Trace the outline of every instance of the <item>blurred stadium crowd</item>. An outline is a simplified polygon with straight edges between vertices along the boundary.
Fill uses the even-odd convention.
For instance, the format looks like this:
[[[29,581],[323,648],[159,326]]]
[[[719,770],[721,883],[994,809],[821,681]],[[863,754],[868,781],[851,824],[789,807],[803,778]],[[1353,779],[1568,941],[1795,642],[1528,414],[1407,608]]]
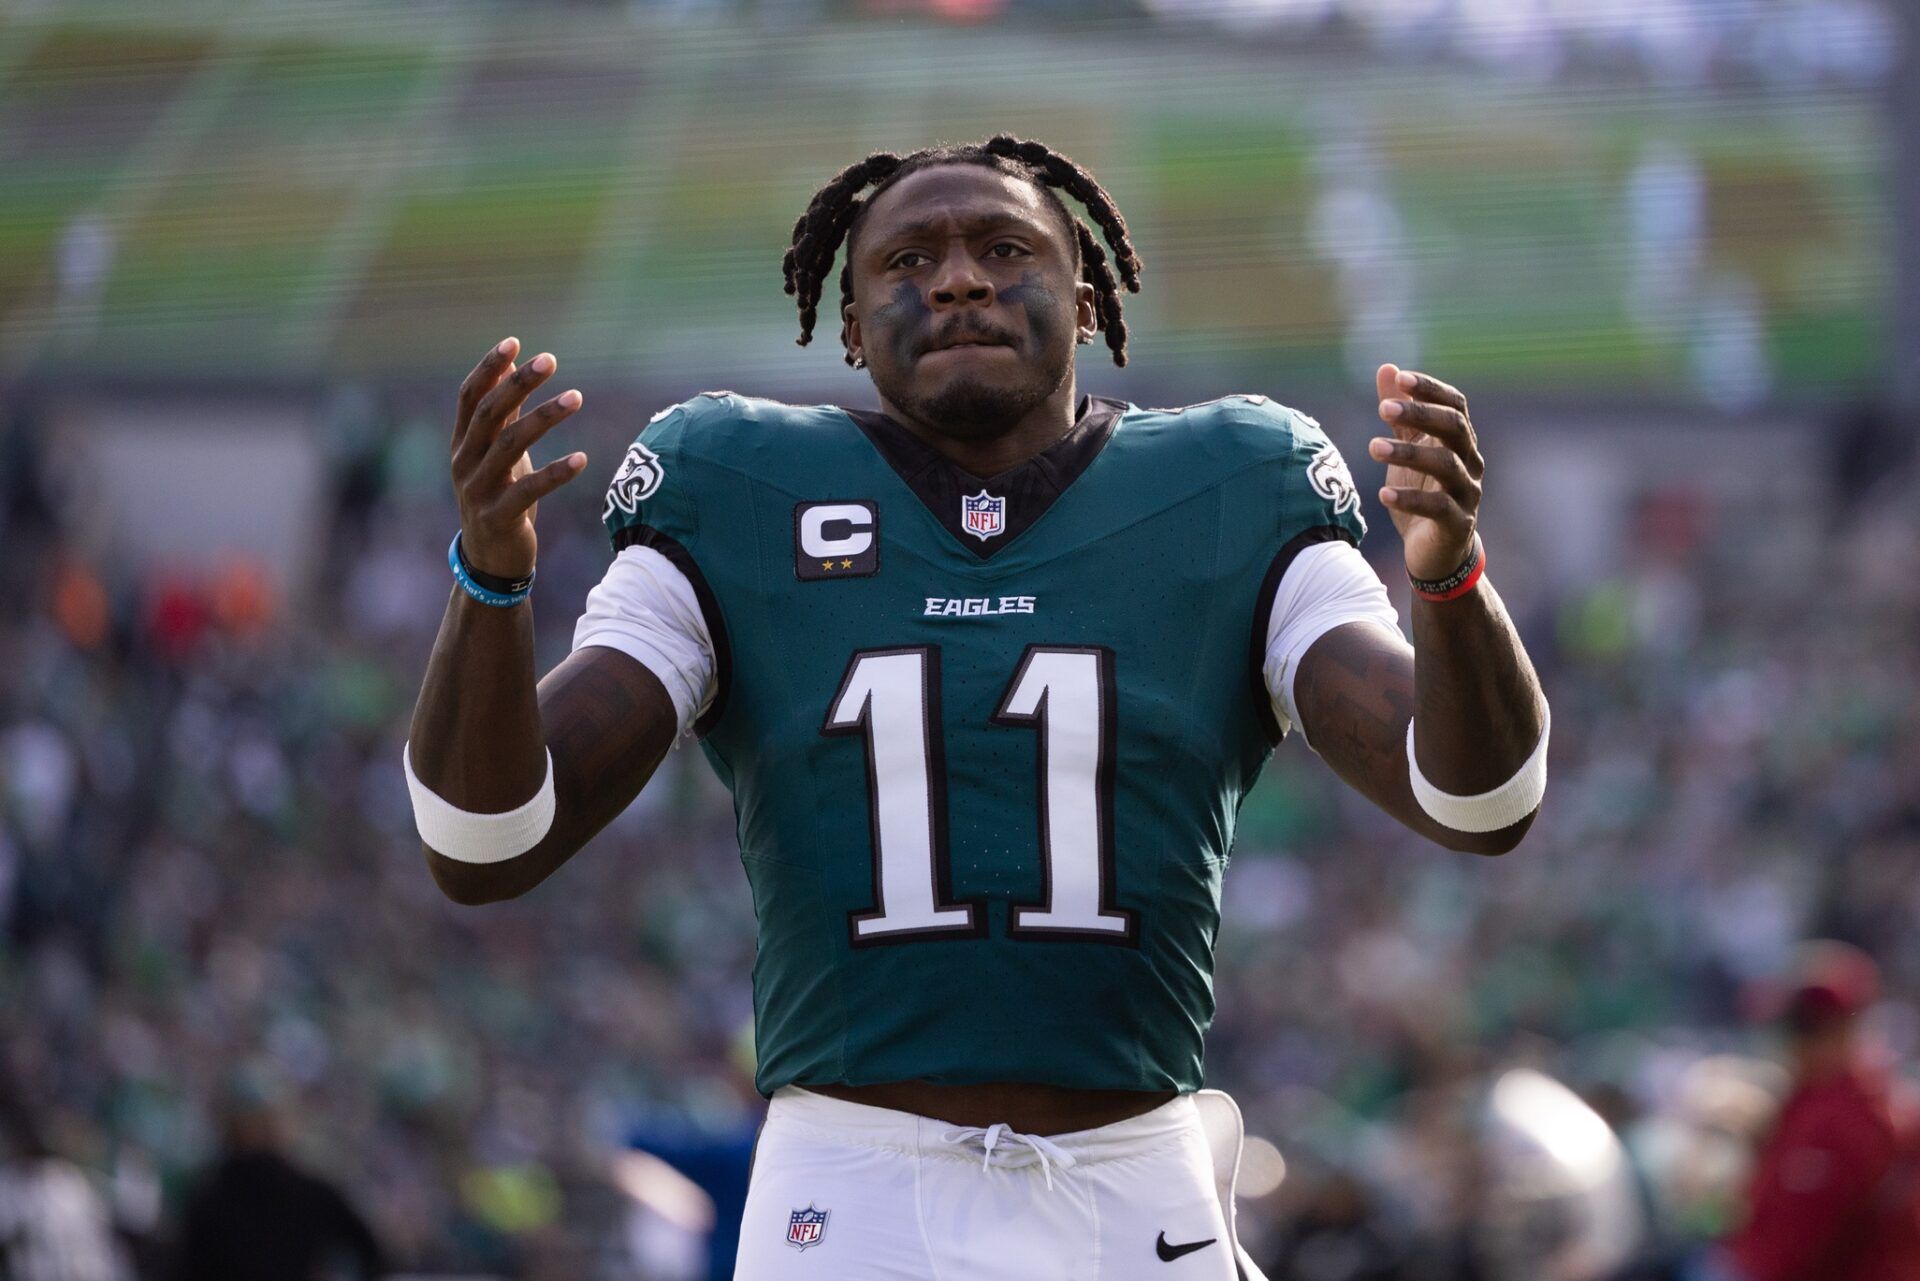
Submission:
[[[725,799],[693,749],[676,751],[642,801],[545,887],[514,903],[470,910],[442,901],[419,857],[398,764],[405,719],[446,595],[444,425],[347,395],[337,405],[326,563],[312,598],[276,599],[258,565],[141,581],[87,556],[62,514],[74,509],[31,408],[17,408],[0,443],[4,531],[0,762],[0,1083],[13,1159],[26,1135],[85,1170],[126,1241],[128,1268],[159,1277],[186,1193],[237,1100],[271,1100],[291,1123],[298,1159],[347,1191],[399,1267],[534,1277],[700,1277],[705,1264],[656,1245],[609,1173],[612,1155],[649,1130],[736,1142],[758,1119],[748,1079],[752,921]],[[1548,579],[1517,542],[1491,551],[1555,705],[1554,781],[1542,820],[1521,853],[1495,862],[1423,848],[1341,787],[1298,742],[1284,748],[1246,807],[1228,894],[1209,1073],[1286,1158],[1246,1216],[1256,1249],[1293,1259],[1288,1277],[1452,1280],[1593,1275],[1556,1258],[1572,1228],[1535,1204],[1521,1234],[1485,1149],[1483,1100],[1494,1072],[1524,1064],[1569,1084],[1625,1138],[1636,1159],[1648,1252],[1720,1232],[1732,1214],[1745,1133],[1764,1111],[1766,1072],[1720,1056],[1766,1054],[1753,995],[1812,933],[1856,941],[1886,970],[1875,1038],[1909,1063],[1920,1038],[1920,624],[1920,514],[1907,476],[1812,473],[1839,496],[1804,534],[1806,573],[1776,576],[1755,565],[1747,541],[1771,514],[1713,509],[1678,476],[1645,491],[1615,572],[1582,583]],[[543,514],[538,612],[544,665],[564,653],[578,604],[608,559],[585,484]],[[1325,1230],[1341,1251],[1301,1254],[1301,1237]],[[1389,537],[1369,546],[1394,584]]]
[[[1140,0],[1141,9],[1164,24],[1230,31],[1238,36],[1351,44],[1372,53],[1430,58],[1437,52],[1540,76],[1591,70],[1636,73],[1662,83],[1692,83],[1715,78],[1750,78],[1790,85],[1826,80],[1848,83],[1875,83],[1894,69],[1896,43],[1892,11],[1880,0],[1647,0],[1602,4],[1577,0]],[[1077,0],[863,0],[856,8],[879,12],[924,11],[954,19],[982,20],[1003,15],[1112,18],[1116,7]],[[694,0],[668,0],[634,6],[693,15],[705,7]]]

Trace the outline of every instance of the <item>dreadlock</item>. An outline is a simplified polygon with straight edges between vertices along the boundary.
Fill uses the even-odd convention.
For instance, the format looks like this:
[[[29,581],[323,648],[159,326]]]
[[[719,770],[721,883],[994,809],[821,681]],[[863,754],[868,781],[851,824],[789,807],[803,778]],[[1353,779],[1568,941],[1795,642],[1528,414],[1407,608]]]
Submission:
[[[904,156],[878,151],[844,169],[819,190],[795,224],[791,244],[783,260],[786,293],[796,298],[801,320],[800,346],[811,343],[822,291],[841,243],[849,238],[872,200],[910,173],[943,164],[980,164],[1034,183],[1073,232],[1075,258],[1082,278],[1095,289],[1096,326],[1104,332],[1116,366],[1126,366],[1127,329],[1123,318],[1119,287],[1138,293],[1141,261],[1131,242],[1126,223],[1109,195],[1090,173],[1068,157],[1036,142],[999,134],[985,142],[923,149]],[[1112,262],[1086,222],[1070,211],[1054,192],[1056,188],[1074,197],[1099,226],[1113,255]],[[840,271],[842,310],[853,301],[851,262]],[[870,185],[873,190],[863,199],[855,198]]]

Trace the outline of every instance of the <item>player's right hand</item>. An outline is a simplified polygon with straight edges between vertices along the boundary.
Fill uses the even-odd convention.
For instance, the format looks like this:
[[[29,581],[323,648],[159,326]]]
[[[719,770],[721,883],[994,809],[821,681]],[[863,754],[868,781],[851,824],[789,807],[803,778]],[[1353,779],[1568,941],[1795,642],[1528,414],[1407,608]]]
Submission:
[[[550,353],[541,353],[524,366],[516,367],[519,340],[508,337],[483,357],[461,384],[451,445],[453,481],[460,511],[463,551],[468,564],[488,574],[511,579],[532,573],[538,551],[534,523],[538,500],[580,474],[587,462],[586,454],[575,451],[536,470],[528,457],[528,448],[583,404],[579,390],[569,390],[521,416],[523,401],[555,372],[556,360]]]

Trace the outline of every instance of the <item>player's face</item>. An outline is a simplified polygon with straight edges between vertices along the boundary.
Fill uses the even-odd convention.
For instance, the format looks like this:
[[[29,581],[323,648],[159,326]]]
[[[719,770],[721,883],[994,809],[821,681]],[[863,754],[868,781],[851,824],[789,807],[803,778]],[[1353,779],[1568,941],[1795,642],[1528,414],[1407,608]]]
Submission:
[[[1010,429],[1071,379],[1075,341],[1093,328],[1092,286],[1080,283],[1066,226],[1031,183],[976,164],[936,166],[911,175],[877,197],[860,222],[851,252],[854,303],[846,312],[846,342],[865,361],[883,398],[935,430],[964,439],[987,439]]]

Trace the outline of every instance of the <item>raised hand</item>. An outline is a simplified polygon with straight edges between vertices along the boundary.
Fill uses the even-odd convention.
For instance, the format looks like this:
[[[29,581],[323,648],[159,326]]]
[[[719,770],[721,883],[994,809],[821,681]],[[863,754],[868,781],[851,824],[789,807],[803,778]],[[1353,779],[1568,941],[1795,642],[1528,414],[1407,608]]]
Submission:
[[[1416,579],[1437,580],[1454,573],[1465,561],[1472,545],[1485,468],[1463,393],[1427,375],[1383,363],[1376,376],[1380,418],[1392,429],[1392,437],[1375,437],[1368,446],[1371,458],[1388,464],[1380,496],[1402,538],[1408,572]]]
[[[551,376],[558,364],[550,353],[542,353],[522,367],[515,366],[519,342],[510,336],[485,355],[461,384],[451,444],[451,470],[460,511],[463,550],[468,563],[484,573],[514,580],[532,572],[538,551],[534,523],[538,501],[582,472],[587,462],[585,453],[573,452],[536,470],[527,455],[530,447],[582,405],[581,392],[572,389],[544,402],[523,417],[520,410],[528,396]]]

